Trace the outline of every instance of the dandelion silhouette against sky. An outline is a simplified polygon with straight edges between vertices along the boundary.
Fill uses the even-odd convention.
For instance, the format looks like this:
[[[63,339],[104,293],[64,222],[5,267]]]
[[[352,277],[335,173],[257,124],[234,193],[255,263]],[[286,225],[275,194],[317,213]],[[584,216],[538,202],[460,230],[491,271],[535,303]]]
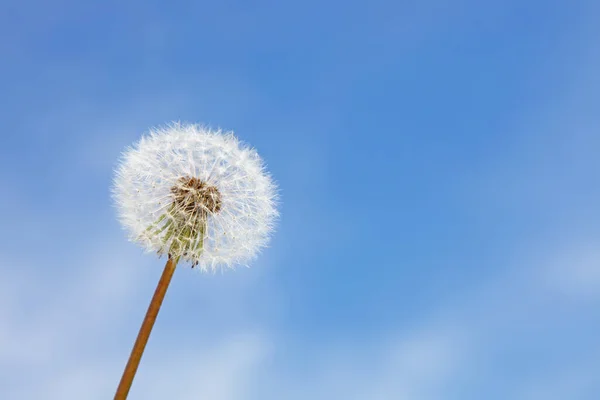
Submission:
[[[204,271],[208,271],[248,264],[267,243],[278,215],[276,207],[277,194],[275,185],[265,169],[263,162],[256,151],[244,145],[231,133],[210,130],[197,125],[186,125],[175,123],[165,128],[152,130],[150,134],[141,138],[138,143],[126,151],[116,173],[114,192],[121,222],[128,232],[130,239],[140,244],[148,251],[168,256],[167,262],[114,399],[126,399],[144,349],[176,265],[181,261],[188,262]]]

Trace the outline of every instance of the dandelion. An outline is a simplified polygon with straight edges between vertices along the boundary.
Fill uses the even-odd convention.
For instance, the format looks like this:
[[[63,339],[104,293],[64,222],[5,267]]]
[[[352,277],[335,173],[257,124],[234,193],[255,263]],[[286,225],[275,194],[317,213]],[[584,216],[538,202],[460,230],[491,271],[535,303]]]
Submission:
[[[114,181],[113,194],[118,207],[120,220],[132,240],[151,252],[167,256],[167,262],[121,380],[115,399],[126,398],[154,322],[176,266],[180,262],[187,262],[203,271],[210,271],[248,264],[267,244],[277,216],[276,203],[277,196],[275,186],[256,151],[244,145],[231,133],[209,130],[197,125],[185,125],[176,123],[161,129],[155,129],[124,153]]]

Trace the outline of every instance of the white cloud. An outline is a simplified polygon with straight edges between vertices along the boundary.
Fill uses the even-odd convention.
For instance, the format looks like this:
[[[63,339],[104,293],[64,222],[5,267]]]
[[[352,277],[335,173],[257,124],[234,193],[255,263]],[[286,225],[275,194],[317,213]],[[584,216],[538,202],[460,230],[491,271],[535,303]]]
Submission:
[[[219,400],[270,399],[401,399],[420,400],[450,398],[449,387],[476,379],[503,386],[509,398],[539,400],[581,398],[597,389],[598,364],[588,360],[600,352],[597,342],[586,343],[582,332],[572,331],[567,339],[558,335],[542,350],[546,351],[571,350],[570,365],[562,367],[540,366],[537,374],[514,381],[500,381],[503,373],[498,354],[515,353],[534,344],[582,318],[579,307],[581,298],[595,305],[600,296],[600,255],[594,234],[571,239],[564,235],[558,243],[532,248],[529,242],[523,245],[533,254],[522,254],[510,268],[503,269],[491,281],[464,293],[461,300],[441,302],[436,310],[424,312],[422,325],[411,324],[398,331],[353,341],[345,337],[299,346],[281,363],[271,361],[289,342],[284,334],[278,339],[274,332],[257,332],[242,324],[221,326],[218,332],[206,333],[218,317],[236,321],[244,318],[257,275],[234,277],[226,283],[215,276],[211,282],[172,283],[185,291],[170,291],[172,307],[165,303],[130,395],[132,399],[195,398]],[[159,270],[143,274],[139,257],[120,244],[96,238],[96,246],[79,254],[58,255],[64,266],[40,259],[34,262],[47,265],[47,270],[30,268],[28,260],[3,255],[0,275],[0,388],[7,399],[103,399],[112,397]],[[519,150],[500,161],[501,169],[516,165],[500,197],[499,203],[512,199],[532,210],[549,203],[572,216],[575,208],[558,195],[574,177],[597,177],[598,122],[594,115],[564,116],[565,105],[560,101],[539,118],[544,119],[555,113],[560,116],[542,125],[540,133],[552,126],[554,149],[549,148],[546,135],[527,136]],[[203,332],[189,331],[185,323],[167,326],[169,311],[186,301],[183,295],[199,288],[200,294],[188,297],[208,309],[193,316],[207,326]],[[106,170],[106,157],[97,157],[97,145],[116,152],[119,138],[97,139],[82,151],[81,165],[90,170]],[[582,92],[593,100],[595,68],[590,68],[593,74],[577,80],[568,110],[578,109]],[[583,355],[572,343],[580,340],[590,351]],[[137,127],[137,123],[103,125],[98,130],[112,130],[115,125]],[[18,213],[20,203],[11,201],[8,209]],[[149,106],[140,106],[139,121]],[[566,303],[564,295],[577,302]],[[165,116],[173,112],[165,105]],[[586,132],[573,135],[574,129]]]
[[[340,336],[332,340],[300,344],[284,359],[277,358],[290,343],[284,332],[279,336],[273,331],[257,330],[256,319],[244,320],[244,314],[251,314],[248,304],[262,283],[257,275],[246,273],[255,269],[214,276],[199,276],[188,270],[178,270],[132,389],[131,399],[174,398],[208,398],[220,400],[272,399],[400,399],[421,400],[451,398],[449,390],[461,391],[455,386],[473,376],[493,381],[498,355],[535,341],[539,332],[550,332],[569,323],[569,312],[578,310],[578,303],[564,303],[562,295],[567,292],[574,299],[597,300],[597,255],[595,242],[579,240],[570,245],[530,248],[531,255],[521,255],[512,267],[503,269],[487,283],[480,283],[454,301],[441,300],[436,309],[424,312],[421,323],[412,323],[395,331],[358,339]],[[157,278],[160,272],[153,257],[142,257],[132,244],[96,239],[95,244],[64,260],[62,267],[40,272],[5,257],[0,284],[0,369],[1,385],[9,399],[99,399],[112,396]],[[544,370],[538,376],[505,384],[504,391],[531,396],[543,390],[538,382],[544,379]],[[168,324],[176,311],[189,300],[201,304],[190,317],[199,321],[192,324],[181,313],[174,323]],[[560,369],[553,372],[557,386],[562,378],[567,389],[576,373]],[[575,371],[587,362],[585,358],[573,357]],[[580,390],[585,394],[594,388],[584,380]],[[556,314],[555,306],[565,307],[567,314]],[[219,319],[239,322],[218,325]],[[570,343],[552,343],[569,349]],[[193,279],[182,278],[190,273]],[[36,385],[29,383],[34,376]]]
[[[167,347],[162,349],[161,353],[144,365],[144,370],[136,377],[135,396],[132,390],[131,399],[172,398],[183,399],[199,399],[232,400],[245,399],[253,387],[253,382],[261,365],[268,353],[268,346],[260,335],[251,334],[231,335],[214,344],[189,342],[182,346],[177,346],[177,351],[174,355]]]
[[[548,286],[548,290],[553,290],[572,299],[586,299],[591,300],[600,298],[600,240],[578,243],[567,249],[557,258],[547,260],[546,272],[546,276],[542,278]]]
[[[140,290],[151,282],[140,269],[139,258],[127,252],[128,246],[111,246],[111,253],[104,252],[106,241],[100,241],[101,245],[87,253],[87,258],[78,253],[72,260],[66,260],[67,271],[54,268],[57,273],[51,281],[44,281],[45,277],[27,273],[27,268],[14,269],[14,264],[3,265],[0,313],[3,322],[0,328],[0,373],[3,395],[11,399],[105,399],[113,394],[135,336],[124,338],[129,325],[135,325],[136,331],[146,304]],[[172,341],[164,337],[168,330],[155,329],[130,398],[167,398],[179,392],[176,398],[195,398],[204,393],[208,398],[222,400],[240,398],[255,365],[267,351],[261,335],[253,334],[234,335],[230,332],[220,339],[192,334]],[[87,261],[80,269],[78,259]]]

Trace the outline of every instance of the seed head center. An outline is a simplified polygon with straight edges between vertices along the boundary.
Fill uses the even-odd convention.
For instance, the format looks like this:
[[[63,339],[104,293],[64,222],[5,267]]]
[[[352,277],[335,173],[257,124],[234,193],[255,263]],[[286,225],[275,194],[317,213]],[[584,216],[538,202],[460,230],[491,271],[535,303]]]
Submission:
[[[173,201],[177,208],[186,214],[191,215],[198,213],[204,216],[210,213],[212,214],[217,213],[221,210],[222,204],[221,194],[217,188],[195,177],[184,176],[178,179],[177,184],[170,189],[174,199]]]

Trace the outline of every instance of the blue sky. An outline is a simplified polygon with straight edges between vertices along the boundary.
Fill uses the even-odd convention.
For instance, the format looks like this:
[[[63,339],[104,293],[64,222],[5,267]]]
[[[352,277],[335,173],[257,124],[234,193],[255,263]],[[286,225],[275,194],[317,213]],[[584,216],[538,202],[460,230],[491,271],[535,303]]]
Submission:
[[[0,4],[0,182],[3,188],[0,202],[0,394],[7,399],[104,399],[112,396],[164,263],[127,242],[109,196],[113,169],[121,152],[149,127],[177,120],[230,129],[260,152],[282,191],[281,220],[270,247],[251,268],[210,275],[180,267],[176,272],[131,391],[130,399],[209,399],[216,400],[323,399],[424,400],[445,399],[586,400],[600,398],[600,312],[600,112],[600,35],[598,2],[448,0],[345,2],[155,2],[2,0]]]

